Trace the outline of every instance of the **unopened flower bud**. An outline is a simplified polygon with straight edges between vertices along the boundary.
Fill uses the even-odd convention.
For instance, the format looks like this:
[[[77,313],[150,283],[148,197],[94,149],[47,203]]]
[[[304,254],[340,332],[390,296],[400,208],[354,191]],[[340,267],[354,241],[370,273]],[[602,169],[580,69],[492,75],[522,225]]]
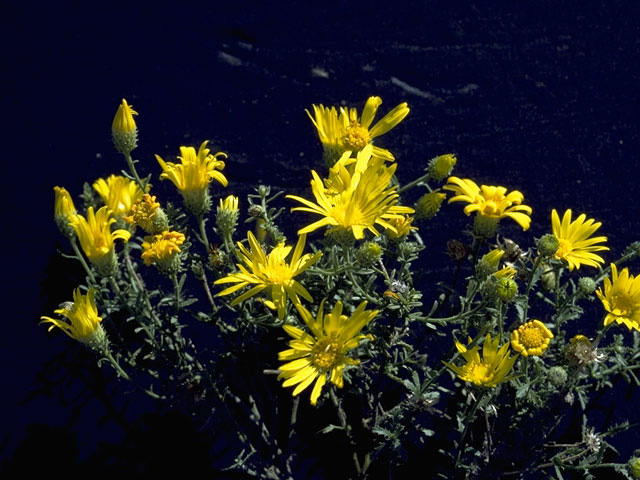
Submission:
[[[517,283],[512,279],[507,277],[499,278],[496,284],[496,295],[504,301],[508,301],[512,299],[517,294],[518,290]]]
[[[557,251],[559,247],[559,242],[555,235],[549,234],[544,234],[538,241],[538,249],[541,255],[546,257],[550,257],[554,255]]]
[[[481,257],[478,262],[476,266],[476,274],[478,278],[482,279],[496,272],[498,268],[500,260],[504,254],[504,251],[500,249],[494,249],[489,252]]]
[[[418,219],[431,219],[437,214],[447,194],[440,193],[438,189],[434,191],[426,194],[419,198],[415,205],[415,217]]]
[[[628,471],[632,478],[640,480],[640,458],[635,456],[628,461],[627,467]]]
[[[556,272],[550,265],[546,264],[541,265],[542,273],[540,277],[543,289],[546,291],[552,291],[555,287],[557,276]]]
[[[563,367],[559,366],[552,366],[548,371],[548,376],[549,380],[553,385],[557,387],[561,387],[565,385],[568,378],[567,371]]]
[[[578,281],[578,287],[581,292],[586,295],[590,295],[595,291],[596,287],[596,283],[592,278],[588,277],[581,277]]]
[[[441,181],[450,175],[453,168],[457,162],[457,157],[453,154],[445,154],[434,158],[429,162],[428,171],[429,177],[437,181]]]
[[[248,207],[247,211],[250,217],[258,217],[262,215],[263,213],[263,209],[261,205],[253,204]]]
[[[58,228],[62,234],[71,239],[75,235],[75,231],[69,222],[70,216],[74,215],[77,213],[72,199],[68,191],[62,187],[55,186],[54,189],[55,194],[54,217]]]
[[[359,265],[365,267],[369,267],[373,265],[378,262],[382,255],[382,247],[378,244],[374,242],[369,241],[364,243],[357,249],[356,254],[356,259]]]
[[[112,124],[112,136],[115,147],[118,151],[124,155],[130,154],[132,150],[137,147],[137,140],[138,130],[132,115],[138,115],[127,103],[125,99],[122,99],[122,102],[117,111]]]
[[[216,224],[223,234],[230,239],[235,231],[237,224],[239,214],[238,207],[238,198],[230,194],[225,200],[220,199],[220,203],[217,209]]]

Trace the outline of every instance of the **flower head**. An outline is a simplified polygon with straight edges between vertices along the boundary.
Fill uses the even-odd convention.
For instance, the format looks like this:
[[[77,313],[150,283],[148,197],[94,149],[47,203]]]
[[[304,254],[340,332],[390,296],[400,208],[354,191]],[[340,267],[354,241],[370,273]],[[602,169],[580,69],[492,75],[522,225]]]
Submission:
[[[356,309],[351,316],[343,315],[343,304],[338,300],[331,313],[324,314],[324,299],[320,305],[316,319],[300,304],[295,304],[311,335],[301,329],[290,325],[283,325],[284,330],[294,339],[288,343],[291,348],[279,353],[279,360],[287,362],[280,367],[281,373],[277,379],[285,379],[282,387],[296,386],[292,393],[295,397],[315,381],[310,400],[312,405],[316,404],[327,379],[339,388],[344,387],[343,372],[345,366],[357,364],[360,362],[347,356],[348,351],[356,348],[363,339],[373,337],[359,333],[378,314],[378,310],[366,311],[367,302],[363,301]]]
[[[459,342],[454,342],[459,353],[463,356],[467,363],[460,367],[447,362],[443,362],[461,379],[479,386],[486,387],[494,387],[503,382],[510,379],[509,373],[517,357],[515,356],[511,357],[509,350],[509,343],[505,343],[502,347],[498,348],[499,340],[498,336],[493,341],[489,333],[487,334],[482,349],[482,358],[479,353],[480,347],[476,346],[469,350],[464,345]]]
[[[441,181],[450,175],[453,168],[457,162],[457,157],[453,154],[446,154],[433,158],[430,162],[428,168],[428,172],[430,177],[437,181]]]
[[[115,268],[115,255],[114,240],[119,239],[127,242],[132,234],[128,230],[120,229],[111,232],[111,224],[117,220],[111,216],[111,212],[106,206],[102,206],[95,214],[93,207],[89,207],[86,218],[79,214],[74,215],[70,217],[70,224],[75,230],[81,246],[88,259],[92,262],[100,274],[107,276],[111,275]]]
[[[524,231],[528,230],[531,222],[530,215],[532,211],[531,207],[521,204],[525,197],[518,191],[513,191],[507,194],[507,188],[500,186],[489,186],[483,185],[479,187],[475,182],[469,179],[461,179],[457,177],[448,177],[447,184],[442,188],[454,192],[455,196],[449,199],[447,203],[458,202],[465,202],[469,204],[464,209],[464,214],[469,215],[473,212],[477,212],[475,228],[477,234],[484,236],[491,236],[495,231],[498,221],[502,218],[509,217],[521,226]]]
[[[415,205],[416,217],[418,219],[431,219],[437,214],[443,202],[446,197],[445,193],[440,192],[440,188],[425,194],[419,198]]]
[[[185,206],[196,215],[202,214],[210,208],[210,200],[208,192],[208,184],[214,179],[224,186],[228,186],[228,181],[221,171],[225,166],[224,161],[218,159],[218,157],[226,158],[226,154],[219,152],[215,154],[210,154],[210,150],[207,146],[208,141],[204,141],[197,152],[194,147],[180,146],[180,164],[164,161],[159,155],[155,156],[163,171],[159,178],[171,180],[180,191],[185,202]]]
[[[300,235],[292,256],[288,264],[286,260],[293,248],[280,242],[267,256],[253,234],[249,231],[247,235],[250,249],[247,249],[241,242],[237,243],[239,250],[239,257],[245,265],[237,264],[240,273],[231,274],[214,282],[214,284],[237,283],[217,294],[221,296],[231,294],[249,285],[253,285],[251,289],[234,299],[231,303],[232,307],[266,289],[270,289],[271,299],[280,319],[284,318],[287,295],[291,298],[294,304],[300,303],[299,295],[309,301],[314,301],[308,291],[294,278],[303,272],[317,261],[323,253],[308,254],[302,255],[306,240],[306,235]]]
[[[45,316],[41,316],[42,323],[52,323],[48,330],[49,332],[55,327],[59,328],[72,338],[88,345],[95,345],[106,342],[106,336],[100,324],[102,320],[98,313],[95,301],[95,291],[91,288],[86,295],[82,295],[78,287],[73,293],[73,302],[69,302],[62,308],[56,310],[53,312],[66,318],[64,319],[57,319]]]
[[[558,240],[559,246],[555,254],[555,258],[564,260],[568,263],[569,269],[579,268],[581,264],[592,266],[597,268],[605,260],[593,252],[609,250],[607,246],[597,244],[607,241],[607,237],[602,236],[590,238],[601,225],[600,221],[595,224],[593,219],[586,220],[586,215],[582,214],[572,222],[572,212],[569,208],[563,215],[561,222],[557,212],[554,208],[551,214],[551,218],[553,234]]]
[[[230,195],[224,199],[220,199],[219,205],[217,209],[216,224],[220,229],[224,235],[230,238],[234,231],[235,231],[239,215],[238,204],[238,197]]]
[[[176,231],[165,231],[160,234],[151,236],[146,236],[142,246],[143,251],[141,257],[147,266],[154,264],[164,273],[170,274],[176,272],[179,266],[179,254],[181,251],[180,246],[185,242],[185,235]]]
[[[65,236],[70,237],[74,232],[73,228],[70,225],[70,217],[77,213],[72,199],[68,191],[62,187],[54,186],[55,197],[54,214],[54,218],[59,229]]]
[[[372,96],[367,101],[360,118],[356,109],[340,107],[339,111],[334,107],[328,108],[321,105],[312,105],[313,117],[307,109],[307,113],[317,130],[319,138],[323,146],[325,159],[330,167],[346,151],[358,152],[371,143],[373,139],[387,132],[399,124],[410,111],[406,103],[399,104],[374,125],[370,126],[382,101],[380,97]],[[373,157],[394,161],[393,155],[387,150],[373,146]]]
[[[156,202],[156,197],[145,193],[137,202],[132,205],[128,216],[123,217],[123,220],[131,224],[138,225],[150,234],[156,234],[168,229],[168,220],[165,213],[160,207],[160,203]]]
[[[137,144],[137,135],[138,131],[133,116],[139,114],[127,103],[126,99],[122,99],[112,123],[112,137],[117,150],[126,155],[136,148]]]
[[[93,183],[93,187],[100,196],[106,206],[111,210],[114,215],[122,217],[129,214],[132,206],[143,197],[143,192],[135,181],[119,175],[111,175],[106,179],[100,178]]]
[[[520,326],[511,333],[511,347],[525,357],[530,356],[539,356],[548,347],[550,340],[553,336],[552,332],[539,320],[532,320]]]
[[[394,230],[390,229],[385,230],[385,232],[389,238],[395,241],[403,239],[409,235],[413,231],[419,229],[411,224],[415,218],[406,214],[401,216],[392,218],[388,221],[394,228]]]
[[[370,230],[375,236],[379,235],[376,225],[397,232],[395,227],[388,221],[394,218],[402,220],[402,214],[415,213],[411,207],[396,206],[398,195],[394,186],[389,185],[398,164],[385,166],[382,160],[371,158],[372,147],[368,146],[358,153],[357,162],[349,162],[345,155],[336,166],[338,170],[327,180],[328,188],[316,172],[312,171],[311,187],[317,203],[290,194],[286,197],[296,200],[306,206],[292,208],[292,211],[304,211],[321,215],[323,218],[305,227],[297,233],[301,234],[308,233],[325,226],[332,226],[331,231],[341,230],[350,232],[355,239],[363,239],[365,230]]]
[[[606,311],[608,312],[604,319],[605,327],[615,321],[618,324],[624,324],[629,330],[634,329],[640,332],[640,277],[635,277],[629,274],[628,268],[624,268],[619,275],[616,265],[611,263],[611,281],[608,277],[604,279],[604,289],[599,288],[595,293],[601,301]]]

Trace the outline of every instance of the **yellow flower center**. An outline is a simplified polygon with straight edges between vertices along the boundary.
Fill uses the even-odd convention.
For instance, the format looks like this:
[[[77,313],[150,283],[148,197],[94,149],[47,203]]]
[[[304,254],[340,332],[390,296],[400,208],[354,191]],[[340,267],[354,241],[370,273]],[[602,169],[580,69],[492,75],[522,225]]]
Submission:
[[[288,265],[284,264],[279,265],[271,265],[266,268],[263,273],[269,283],[273,284],[288,285],[293,277],[292,272]]]
[[[495,216],[500,214],[500,211],[498,206],[494,200],[487,200],[489,201],[485,201],[482,210],[482,214],[488,216]]]
[[[488,383],[491,379],[493,375],[490,371],[490,367],[488,364],[480,362],[481,363],[474,363],[469,366],[468,375],[470,381],[477,384],[484,384]]]
[[[612,311],[610,312],[617,316],[626,317],[632,314],[634,310],[634,303],[632,299],[627,294],[623,293],[613,294],[611,301]]]
[[[362,149],[370,142],[370,138],[369,134],[368,129],[361,126],[358,122],[355,122],[350,124],[347,130],[346,134],[344,138],[344,142],[346,147],[351,150],[358,151]]]
[[[334,336],[319,339],[314,346],[312,352],[312,364],[317,368],[321,370],[326,371],[341,363],[342,363],[342,349],[340,344]]]
[[[519,341],[521,345],[528,349],[538,348],[544,345],[545,339],[544,333],[540,329],[535,326],[525,326],[525,328],[519,329]]]
[[[556,252],[555,256],[558,258],[563,258],[568,254],[573,251],[573,247],[572,243],[568,240],[559,238],[558,240],[559,242],[559,246],[557,251]]]

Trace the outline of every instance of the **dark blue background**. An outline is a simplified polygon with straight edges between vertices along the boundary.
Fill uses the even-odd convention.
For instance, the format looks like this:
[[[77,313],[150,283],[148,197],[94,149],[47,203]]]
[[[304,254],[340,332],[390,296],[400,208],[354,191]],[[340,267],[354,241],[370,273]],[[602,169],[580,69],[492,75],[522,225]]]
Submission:
[[[397,154],[399,179],[407,182],[420,172],[430,157],[447,152],[458,153],[457,175],[522,191],[534,210],[531,231],[536,237],[548,231],[550,208],[580,210],[603,222],[602,233],[609,236],[612,260],[639,234],[638,178],[640,73],[638,63],[640,13],[637,1],[467,2],[433,1],[394,4],[325,2],[314,8],[303,3],[247,2],[161,5],[156,3],[113,2],[108,5],[6,2],[2,18],[4,177],[4,326],[0,360],[4,381],[0,419],[0,459],[42,448],[49,434],[59,449],[64,438],[78,446],[68,454],[84,460],[104,442],[124,442],[129,424],[154,408],[153,402],[116,394],[112,412],[98,396],[104,374],[95,368],[91,357],[60,334],[50,335],[36,321],[68,297],[81,273],[73,263],[58,259],[55,248],[68,249],[53,223],[53,185],[64,185],[76,199],[84,183],[116,172],[125,166],[110,142],[110,123],[122,96],[139,111],[140,147],[134,152],[142,174],[159,173],[153,154],[174,155],[181,144],[199,145],[205,139],[230,156],[226,172],[232,192],[245,192],[259,181],[301,192],[308,186],[310,168],[321,168],[320,146],[304,110],[313,103],[361,105],[370,94],[383,97],[382,114],[403,100],[412,108],[405,122],[377,142]],[[457,205],[452,205],[439,231],[422,230],[430,251],[429,273],[439,275],[447,270],[444,242],[468,223]],[[98,379],[94,393],[85,394],[86,382],[63,383],[66,397],[39,393],[23,401],[46,364],[48,379],[64,371],[57,362],[72,359],[71,374]],[[623,445],[620,450],[628,455],[635,446]],[[506,233],[519,235],[512,226]]]

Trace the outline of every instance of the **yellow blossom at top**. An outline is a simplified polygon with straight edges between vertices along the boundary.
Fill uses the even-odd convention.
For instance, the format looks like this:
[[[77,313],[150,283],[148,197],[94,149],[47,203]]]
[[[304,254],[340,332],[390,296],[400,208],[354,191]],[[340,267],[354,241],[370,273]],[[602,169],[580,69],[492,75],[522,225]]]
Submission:
[[[539,356],[546,350],[553,335],[551,331],[539,320],[532,320],[520,326],[511,333],[511,347],[525,357],[530,356]]]
[[[69,224],[70,218],[71,216],[76,214],[77,212],[72,199],[69,193],[64,187],[54,186],[55,197],[54,212],[54,218],[58,227],[63,234],[69,236],[73,231]]]
[[[551,213],[551,219],[553,235],[558,239],[559,246],[555,254],[555,258],[564,260],[568,263],[569,269],[579,268],[581,264],[583,264],[598,268],[605,260],[593,252],[610,250],[608,246],[596,244],[608,241],[606,236],[591,237],[597,229],[601,226],[601,222],[594,223],[594,219],[590,219],[586,220],[586,214],[579,215],[573,222],[571,221],[572,213],[570,209],[566,210],[561,221],[556,210],[554,208]]]
[[[247,249],[241,242],[237,243],[239,250],[238,256],[244,264],[236,264],[241,273],[233,273],[214,282],[214,284],[237,283],[217,294],[221,296],[231,294],[249,285],[254,285],[250,289],[230,302],[232,307],[266,289],[270,290],[271,299],[278,312],[279,319],[284,319],[287,295],[294,304],[300,303],[299,295],[311,302],[312,298],[308,291],[294,278],[303,272],[317,261],[323,252],[302,255],[306,240],[306,235],[300,235],[292,256],[288,264],[286,260],[293,248],[280,242],[267,256],[253,234],[249,230],[247,237],[250,249]]]
[[[517,356],[510,356],[509,343],[505,343],[502,347],[498,348],[499,340],[498,336],[493,340],[488,333],[482,347],[482,357],[479,352],[480,347],[476,346],[469,350],[462,344],[456,341],[455,345],[458,351],[466,361],[466,364],[460,367],[448,362],[442,362],[446,365],[463,380],[483,387],[494,387],[503,382],[510,379],[508,375],[512,368]],[[470,337],[468,342],[471,343]]]
[[[387,132],[399,124],[410,111],[406,102],[398,105],[372,126],[373,120],[382,101],[378,96],[371,96],[367,101],[360,117],[358,115],[357,109],[340,107],[339,111],[334,107],[327,108],[322,105],[312,105],[313,115],[307,110],[308,115],[317,130],[319,138],[323,146],[327,162],[331,165],[346,151],[358,152],[372,143],[373,139]],[[388,150],[373,146],[373,157],[393,161],[394,157]]]
[[[111,210],[113,214],[120,217],[129,214],[132,206],[142,198],[143,192],[135,181],[119,175],[111,175],[106,179],[100,178],[93,183],[93,187],[100,196],[107,207]]]
[[[143,250],[141,257],[146,265],[149,266],[153,263],[157,265],[161,271],[171,273],[176,270],[177,265],[175,261],[177,254],[181,252],[180,246],[185,242],[185,235],[176,231],[165,231],[160,234],[151,236],[146,236],[142,245]]]
[[[95,291],[91,288],[86,295],[82,295],[78,287],[73,293],[73,302],[61,308],[54,311],[54,313],[64,316],[66,320],[57,319],[45,316],[41,316],[42,323],[51,323],[48,332],[57,327],[64,331],[67,335],[76,340],[86,343],[90,343],[90,339],[95,335],[97,330],[101,329],[100,324],[102,318],[98,316],[98,312],[95,302]]]
[[[238,197],[233,195],[229,195],[223,200],[221,197],[218,209],[222,210],[226,210],[230,212],[238,212],[238,201],[239,203]]]
[[[444,189],[454,192],[455,196],[449,199],[447,203],[458,202],[465,202],[469,204],[463,209],[466,216],[477,211],[478,218],[482,221],[496,225],[501,218],[508,217],[512,219],[522,227],[525,231],[529,229],[531,220],[530,215],[532,211],[531,207],[521,204],[525,197],[518,191],[513,191],[507,194],[507,188],[500,186],[491,186],[483,185],[479,187],[475,182],[469,179],[461,179],[457,177],[449,177]]]
[[[228,186],[228,181],[221,171],[217,171],[224,169],[225,165],[224,161],[218,159],[218,157],[226,158],[226,154],[222,152],[214,154],[210,154],[210,149],[207,147],[208,141],[204,141],[200,146],[197,152],[194,147],[181,146],[178,158],[182,161],[179,165],[171,162],[166,162],[158,155],[155,156],[163,171],[159,178],[171,180],[178,189],[182,192],[196,190],[203,190],[207,188],[211,180],[214,179],[224,186]]]
[[[618,324],[624,324],[629,330],[634,329],[640,332],[640,277],[635,277],[629,274],[628,268],[623,268],[619,275],[616,265],[611,263],[611,279],[607,278],[604,279],[604,288],[598,288],[595,293],[601,301],[606,311],[608,312],[604,319],[605,327],[615,321]]]
[[[290,349],[279,352],[278,359],[287,363],[279,367],[281,372],[277,379],[285,379],[282,387],[296,386],[292,393],[295,397],[315,381],[310,398],[311,404],[315,406],[327,379],[341,389],[344,383],[343,372],[345,366],[358,364],[360,361],[347,356],[348,351],[355,349],[363,339],[373,337],[359,333],[362,329],[373,320],[378,313],[377,310],[366,311],[367,302],[363,301],[350,316],[343,315],[343,305],[339,300],[330,313],[324,314],[324,299],[320,304],[316,318],[299,304],[295,304],[300,315],[311,332],[310,334],[299,328],[289,325],[282,326],[293,339],[289,343]]]
[[[137,127],[133,115],[138,115],[127,102],[124,98],[118,109],[112,123],[112,130],[115,132],[124,133],[126,134],[135,131]]]
[[[312,192],[316,199],[316,203],[295,195],[287,195],[288,198],[298,201],[306,206],[292,208],[292,211],[303,211],[321,215],[323,218],[299,230],[299,234],[308,233],[325,226],[332,226],[331,231],[349,231],[355,239],[363,239],[365,230],[370,230],[374,235],[379,236],[376,224],[397,233],[395,227],[388,221],[395,218],[402,220],[402,215],[414,213],[413,208],[396,205],[398,197],[395,186],[389,185],[398,164],[386,166],[380,158],[372,158],[372,148],[369,144],[358,154],[356,162],[340,166],[340,172],[331,177],[331,189],[327,189],[323,181],[316,172],[312,171],[313,178],[311,182]]]

